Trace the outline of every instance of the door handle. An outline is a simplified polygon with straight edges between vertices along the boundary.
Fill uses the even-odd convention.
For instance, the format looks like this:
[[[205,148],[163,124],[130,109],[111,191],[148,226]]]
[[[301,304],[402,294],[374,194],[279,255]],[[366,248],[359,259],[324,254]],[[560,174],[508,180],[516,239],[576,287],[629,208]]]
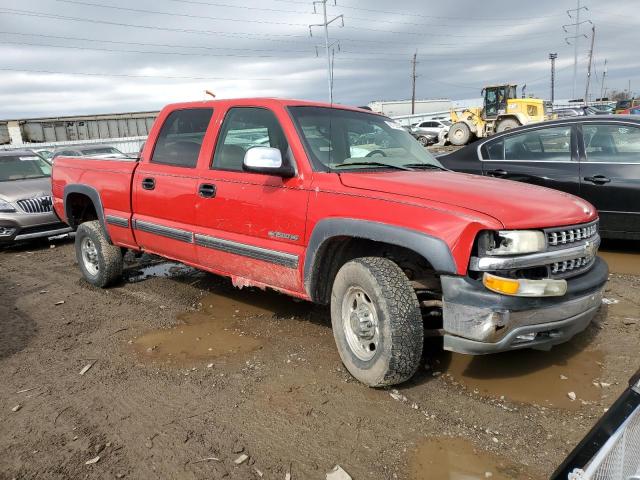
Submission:
[[[498,177],[503,177],[509,174],[508,173],[508,172],[502,169],[495,169],[497,170],[492,170],[487,172],[489,176]]]
[[[213,184],[200,184],[200,185],[198,189],[198,193],[201,197],[206,198],[214,198],[216,195],[216,186]]]
[[[142,188],[146,190],[153,190],[155,187],[155,179],[150,177],[142,180]]]
[[[609,178],[603,175],[594,175],[596,176],[592,176],[584,177],[584,180],[587,181],[591,182],[595,184],[600,185],[608,183],[611,181]]]

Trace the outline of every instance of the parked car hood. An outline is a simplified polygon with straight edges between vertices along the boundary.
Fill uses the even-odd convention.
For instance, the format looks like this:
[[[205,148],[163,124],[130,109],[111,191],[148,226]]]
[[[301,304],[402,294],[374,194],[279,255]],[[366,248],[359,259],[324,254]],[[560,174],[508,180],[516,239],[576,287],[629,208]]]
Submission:
[[[369,173],[341,173],[340,177],[343,184],[348,187],[409,197],[452,205],[488,215],[496,219],[509,229],[536,228],[571,225],[590,221],[598,217],[594,207],[584,200],[566,193],[546,188],[513,181],[468,174],[443,171],[386,171]]]
[[[4,181],[0,182],[0,198],[6,201],[13,202],[21,199],[51,195],[51,177],[43,177],[31,179]]]

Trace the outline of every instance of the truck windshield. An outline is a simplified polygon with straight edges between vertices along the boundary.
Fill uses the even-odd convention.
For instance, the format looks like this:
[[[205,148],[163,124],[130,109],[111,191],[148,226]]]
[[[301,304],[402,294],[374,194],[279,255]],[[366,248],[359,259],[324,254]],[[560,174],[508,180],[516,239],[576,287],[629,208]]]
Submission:
[[[0,156],[0,181],[11,181],[47,177],[51,176],[51,165],[40,157],[34,154],[23,154],[25,155],[5,156]]]
[[[412,167],[424,165],[442,168],[441,164],[427,151],[399,124],[388,118],[376,114],[325,107],[314,107],[302,106],[288,108],[303,140],[306,151],[317,170],[334,170],[384,168],[403,168],[406,164]]]

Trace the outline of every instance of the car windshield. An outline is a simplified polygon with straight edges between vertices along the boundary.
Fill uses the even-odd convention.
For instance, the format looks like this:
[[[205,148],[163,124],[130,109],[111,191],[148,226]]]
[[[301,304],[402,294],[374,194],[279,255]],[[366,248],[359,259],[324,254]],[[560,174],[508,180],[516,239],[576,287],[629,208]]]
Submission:
[[[447,120],[442,120],[441,123],[446,126],[451,126],[452,124],[452,122]]]
[[[399,124],[388,118],[376,114],[325,107],[315,107],[302,106],[288,108],[303,139],[307,153],[311,158],[316,168],[334,170],[384,168],[402,168],[406,165],[425,165],[442,168],[441,164],[427,151]]]
[[[10,181],[48,177],[51,175],[51,165],[40,157],[34,154],[26,153],[22,155],[8,156],[0,156],[0,181]]]

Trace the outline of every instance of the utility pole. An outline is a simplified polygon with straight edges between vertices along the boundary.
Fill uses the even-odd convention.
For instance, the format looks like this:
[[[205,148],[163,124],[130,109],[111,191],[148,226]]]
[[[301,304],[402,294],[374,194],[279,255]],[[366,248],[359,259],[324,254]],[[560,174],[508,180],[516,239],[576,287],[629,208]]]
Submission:
[[[593,25],[592,28],[591,40],[591,44],[589,54],[589,61],[588,65],[586,85],[584,102],[586,107],[589,97],[589,92],[591,73],[593,53],[594,48],[595,34],[595,25]]]
[[[416,88],[416,79],[417,75],[416,75],[417,53],[417,49],[413,56],[412,63],[412,92],[411,111],[411,115],[415,114],[415,110]]]
[[[313,27],[322,27],[324,30],[324,35],[325,39],[324,46],[326,52],[327,62],[328,87],[329,91],[329,99],[330,103],[333,103],[333,73],[331,55],[331,47],[334,45],[330,43],[329,36],[329,25],[340,18],[342,25],[340,26],[344,26],[344,19],[343,15],[339,15],[328,21],[327,12],[327,2],[330,0],[317,0],[313,2],[314,13],[318,13],[315,7],[319,4],[322,4],[323,23],[309,25],[310,36],[313,36]],[[333,5],[337,5],[335,0]]]
[[[551,61],[551,101],[552,105],[553,105],[555,97],[555,62],[559,54],[555,53],[549,53],[549,58]]]
[[[563,26],[563,30],[568,33],[567,27],[574,27],[574,35],[571,37],[566,37],[565,40],[570,45],[569,39],[573,39],[574,53],[573,83],[572,94],[573,99],[575,99],[575,95],[577,83],[577,69],[578,61],[579,39],[582,36],[586,37],[586,35],[582,35],[580,33],[580,25],[584,23],[593,23],[589,20],[580,21],[580,14],[582,10],[588,11],[587,6],[581,6],[581,0],[577,0],[577,8],[568,10],[566,12],[570,19],[575,19],[570,12],[574,12],[576,16],[575,23],[571,23]]]
[[[604,97],[605,87],[605,78],[607,74],[607,61],[605,58],[604,63],[604,65],[602,77],[601,89],[600,100],[601,98],[601,102]]]

